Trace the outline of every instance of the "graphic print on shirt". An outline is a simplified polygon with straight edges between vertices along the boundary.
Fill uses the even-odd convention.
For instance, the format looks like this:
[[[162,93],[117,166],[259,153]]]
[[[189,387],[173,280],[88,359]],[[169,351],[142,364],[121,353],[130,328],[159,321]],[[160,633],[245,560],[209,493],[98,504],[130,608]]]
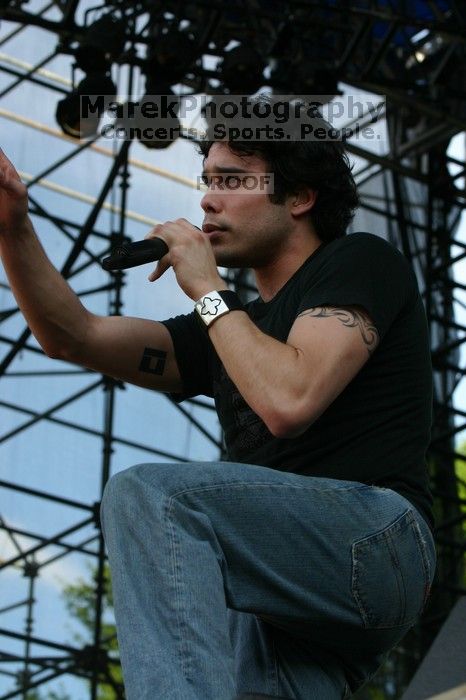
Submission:
[[[213,380],[213,391],[216,403],[221,400],[223,406],[223,410],[227,420],[223,426],[226,445],[230,459],[237,459],[246,453],[250,453],[261,446],[270,439],[270,433],[264,423],[256,413],[251,409],[227,374],[222,364],[219,369],[219,376]]]

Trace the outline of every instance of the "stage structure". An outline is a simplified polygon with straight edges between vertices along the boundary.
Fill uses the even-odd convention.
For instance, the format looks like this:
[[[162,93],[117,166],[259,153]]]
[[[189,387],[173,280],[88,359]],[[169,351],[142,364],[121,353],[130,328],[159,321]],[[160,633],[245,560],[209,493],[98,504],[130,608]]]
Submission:
[[[428,457],[434,488],[439,564],[433,594],[422,621],[403,642],[378,683],[388,697],[399,697],[458,597],[466,593],[465,564],[465,460],[454,439],[465,429],[466,407],[458,398],[465,373],[462,349],[466,326],[459,318],[465,286],[458,278],[457,267],[466,256],[466,244],[457,235],[465,202],[464,150],[454,158],[448,145],[466,126],[466,9],[457,0],[420,1],[349,0],[345,2],[237,0],[106,2],[97,6],[78,0],[58,0],[47,3],[0,0],[1,146],[11,128],[33,134],[46,164],[32,173],[21,172],[30,191],[31,213],[44,245],[51,258],[88,307],[112,315],[127,314],[131,275],[102,272],[99,262],[118,242],[141,239],[153,221],[130,210],[128,203],[141,171],[170,186],[195,190],[195,181],[153,164],[194,138],[193,132],[182,132],[176,144],[146,141],[144,162],[132,156],[137,142],[106,143],[96,132],[97,123],[83,125],[73,111],[80,94],[132,95],[251,95],[264,88],[278,95],[372,95],[379,106],[377,128],[384,126],[388,138],[380,145],[351,135],[347,140],[362,198],[362,207],[354,226],[384,236],[402,250],[416,271],[429,319],[435,383],[433,440]],[[181,461],[220,456],[223,446],[210,400],[198,399],[179,406],[168,398],[134,393],[121,382],[44,356],[19,314],[3,273],[0,319],[0,432],[2,509],[0,513],[0,580],[6,581],[0,604],[0,698],[60,697],[59,679],[85,679],[78,696],[124,698],[114,638],[109,639],[106,601],[105,555],[99,520],[99,501],[107,479],[116,469],[143,461]],[[44,618],[65,613],[63,608],[52,609],[41,581],[51,564],[76,560],[91,562],[92,579],[87,599],[92,628],[88,639],[73,637],[58,618],[52,633]],[[185,444],[162,433],[134,439],[121,433],[130,396],[156,404],[159,417],[167,413]],[[99,159],[100,186],[92,198],[58,185],[64,167],[76,173],[84,153]],[[43,48],[33,63],[18,59],[15,51],[40,35]],[[228,279],[244,297],[252,293],[247,273],[230,270]],[[35,95],[29,114],[18,110],[22,95]],[[70,464],[82,463],[82,479],[62,473]],[[46,109],[57,120],[53,129],[35,117]],[[60,78],[50,69],[65,60],[69,74]],[[40,482],[51,460],[55,482]],[[14,507],[30,515],[28,527],[22,526]],[[68,207],[59,202],[74,195],[80,203]],[[359,124],[373,124],[369,113],[357,116]],[[58,159],[48,140],[59,143]],[[48,192],[50,206],[43,205],[44,189]],[[31,154],[31,168],[41,160]]]

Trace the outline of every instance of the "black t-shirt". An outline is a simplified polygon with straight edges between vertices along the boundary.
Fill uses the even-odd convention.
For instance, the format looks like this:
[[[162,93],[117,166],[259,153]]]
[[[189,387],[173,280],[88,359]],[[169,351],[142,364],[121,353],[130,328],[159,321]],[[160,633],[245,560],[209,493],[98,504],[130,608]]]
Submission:
[[[248,316],[265,333],[285,343],[295,319],[303,310],[322,305],[342,306],[359,305],[367,310],[379,333],[379,345],[361,370],[319,418],[299,437],[287,439],[274,437],[259,417],[252,411],[226,373],[206,333],[193,313],[164,321],[173,339],[177,361],[183,381],[184,393],[178,400],[201,394],[214,397],[219,419],[223,429],[228,460],[259,465],[300,474],[350,480],[391,488],[406,497],[433,527],[432,498],[429,490],[426,460],[432,417],[432,373],[427,322],[415,275],[407,261],[397,249],[380,237],[366,233],[354,233],[320,246],[267,304],[259,298],[246,305]]]

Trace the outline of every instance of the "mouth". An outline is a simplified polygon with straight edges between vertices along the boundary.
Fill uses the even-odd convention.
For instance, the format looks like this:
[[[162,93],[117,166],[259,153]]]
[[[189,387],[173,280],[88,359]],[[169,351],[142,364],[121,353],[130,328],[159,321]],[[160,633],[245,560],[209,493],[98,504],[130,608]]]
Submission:
[[[210,237],[208,238],[212,238],[224,232],[225,229],[218,226],[218,225],[210,223],[207,223],[202,225],[202,231]]]

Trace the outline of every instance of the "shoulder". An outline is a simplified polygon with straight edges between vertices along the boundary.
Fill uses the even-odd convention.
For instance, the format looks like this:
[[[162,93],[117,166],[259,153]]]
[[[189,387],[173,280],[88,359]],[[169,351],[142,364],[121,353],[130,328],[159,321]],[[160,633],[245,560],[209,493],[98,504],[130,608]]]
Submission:
[[[415,275],[407,259],[396,247],[381,237],[369,233],[357,232],[327,243],[322,250],[318,264],[313,270],[308,270],[307,278],[303,281],[298,313],[317,306],[332,306],[338,308],[351,306],[365,309],[376,326],[381,339],[396,316],[415,295],[417,287]]]
[[[366,249],[372,251],[379,251],[388,255],[392,254],[404,259],[403,254],[392,244],[381,236],[372,233],[364,232],[354,232],[332,241],[325,246],[330,251],[336,251],[350,249]]]
[[[355,265],[355,270],[365,268],[374,274],[380,274],[398,271],[407,275],[411,275],[411,266],[402,252],[387,240],[375,234],[363,232],[355,232],[333,241],[324,246],[322,257],[322,262],[333,264],[338,267],[342,265]]]

